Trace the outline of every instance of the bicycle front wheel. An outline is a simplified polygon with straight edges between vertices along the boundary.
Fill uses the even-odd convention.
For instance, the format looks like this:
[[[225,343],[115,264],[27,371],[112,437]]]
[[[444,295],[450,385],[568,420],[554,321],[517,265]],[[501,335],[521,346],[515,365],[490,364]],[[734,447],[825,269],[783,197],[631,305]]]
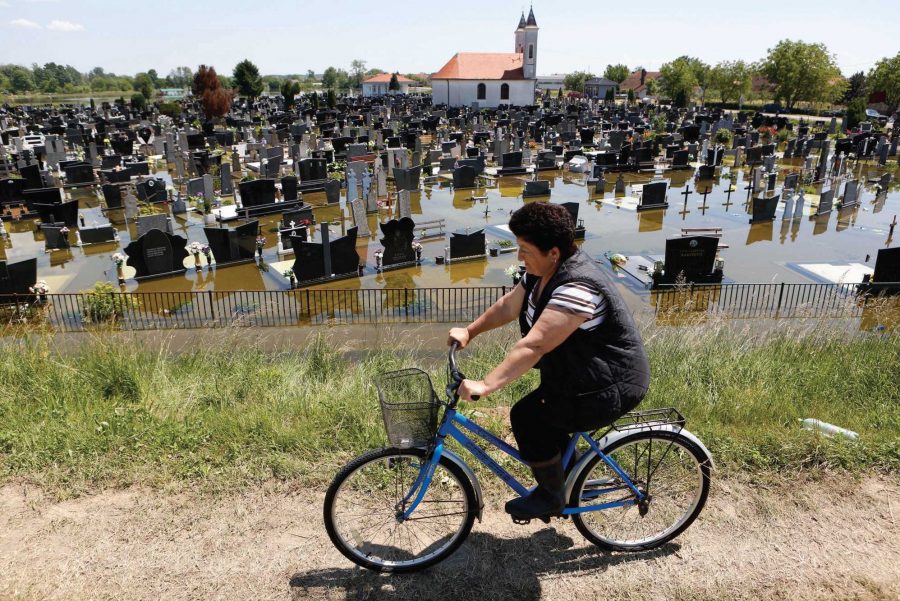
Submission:
[[[692,523],[704,506],[710,487],[710,461],[705,452],[690,439],[670,431],[642,431],[624,437],[603,450],[628,476],[639,490],[648,497],[644,504],[629,504],[618,507],[585,512],[573,515],[573,523],[586,538],[598,546],[614,551],[641,551],[655,548],[676,537]],[[587,506],[619,501],[637,499],[633,492],[607,463],[595,454],[578,475],[570,499],[570,506]]]
[[[406,499],[426,460],[425,450],[388,448],[371,451],[354,460],[342,469],[329,487],[324,504],[324,520],[330,539],[340,552],[357,565],[378,572],[409,572],[425,568],[446,558],[463,542],[471,529],[478,510],[474,487],[462,469],[443,456],[439,462],[430,485],[421,503],[407,520],[401,517],[413,500]]]

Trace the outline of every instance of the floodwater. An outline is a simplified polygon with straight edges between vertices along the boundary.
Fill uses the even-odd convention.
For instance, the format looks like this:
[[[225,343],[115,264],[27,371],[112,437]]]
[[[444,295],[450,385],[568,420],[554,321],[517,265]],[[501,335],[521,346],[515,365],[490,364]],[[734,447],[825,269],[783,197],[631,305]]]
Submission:
[[[576,202],[587,233],[581,248],[598,258],[608,251],[631,255],[663,255],[666,238],[681,236],[683,228],[721,228],[726,281],[799,283],[817,281],[793,266],[797,263],[863,263],[873,268],[878,249],[897,243],[888,241],[889,224],[900,211],[900,171],[894,158],[887,169],[895,173],[890,191],[877,200],[871,181],[886,171],[871,162],[853,165],[852,173],[864,183],[859,207],[814,218],[806,214],[799,220],[782,220],[783,201],[775,221],[750,225],[746,187],[750,169],[738,169],[730,196],[728,157],[718,179],[707,182],[695,181],[693,170],[624,175],[627,187],[624,197],[613,194],[615,174],[609,175],[605,194],[598,194],[586,184],[587,175],[558,171],[540,172],[537,177],[551,181],[552,196],[526,199],[530,202]],[[397,207],[386,208],[368,217],[372,235],[358,242],[358,252],[366,265],[363,276],[317,286],[336,289],[473,286],[510,284],[504,270],[517,263],[515,253],[450,265],[436,265],[435,256],[443,255],[450,231],[486,227],[488,242],[513,237],[502,229],[512,212],[523,205],[522,189],[529,176],[497,178],[484,188],[455,191],[443,178],[410,195],[414,221],[445,219],[447,236],[423,240],[423,262],[420,266],[376,273],[374,253],[380,246],[378,222],[388,220]],[[117,281],[111,255],[128,245],[135,234],[134,224],[126,224],[122,211],[101,212],[99,187],[66,189],[66,196],[77,199],[86,225],[111,221],[119,232],[121,242],[45,253],[44,241],[33,222],[7,222],[0,259],[12,261],[38,256],[38,278],[47,281],[53,293],[79,292],[99,281]],[[267,242],[261,262],[222,267],[194,269],[192,256],[185,263],[190,266],[184,275],[139,282],[128,278],[126,289],[136,292],[289,289],[289,282],[281,275],[282,261],[293,261],[293,256],[280,257],[276,255],[278,214],[259,218]],[[332,222],[332,239],[353,222],[343,197],[339,205],[326,205],[324,192],[303,195],[303,200],[314,206],[315,220]],[[635,212],[635,192],[655,177],[669,181],[668,209]],[[202,215],[192,213],[174,217],[173,232],[192,241],[205,242]],[[799,161],[780,161],[780,181],[791,168],[799,168]],[[173,178],[160,161],[155,176],[165,178],[171,187]]]

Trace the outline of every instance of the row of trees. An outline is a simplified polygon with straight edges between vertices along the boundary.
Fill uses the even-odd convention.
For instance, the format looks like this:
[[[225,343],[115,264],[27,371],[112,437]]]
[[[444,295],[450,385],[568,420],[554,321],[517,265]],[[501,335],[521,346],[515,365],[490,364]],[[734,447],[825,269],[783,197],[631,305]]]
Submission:
[[[791,110],[801,103],[850,103],[853,99],[867,98],[872,92],[885,93],[884,102],[892,113],[900,106],[900,55],[881,59],[868,74],[859,72],[846,79],[842,76],[835,59],[824,44],[815,44],[784,39],[771,49],[763,60],[753,63],[741,60],[721,62],[712,66],[695,57],[681,56],[661,66],[659,81],[648,80],[646,84],[650,95],[660,94],[677,105],[683,106],[696,97],[702,104],[709,98],[714,98],[723,103],[732,103],[751,96],[754,77],[762,77],[771,87],[767,95]],[[565,77],[564,84],[566,89],[583,92],[585,82],[595,76],[591,73],[578,71]],[[624,64],[606,66],[603,77],[621,84],[632,71]]]

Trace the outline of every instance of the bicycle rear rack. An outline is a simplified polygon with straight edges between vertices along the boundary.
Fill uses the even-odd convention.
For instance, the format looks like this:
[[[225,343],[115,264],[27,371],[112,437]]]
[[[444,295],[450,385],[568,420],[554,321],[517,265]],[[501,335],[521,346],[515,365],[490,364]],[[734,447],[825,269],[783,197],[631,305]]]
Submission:
[[[677,409],[669,407],[625,413],[614,423],[605,430],[600,438],[612,431],[627,432],[662,426],[675,426],[676,432],[680,432],[686,422],[685,418]],[[599,431],[598,428],[592,435]]]

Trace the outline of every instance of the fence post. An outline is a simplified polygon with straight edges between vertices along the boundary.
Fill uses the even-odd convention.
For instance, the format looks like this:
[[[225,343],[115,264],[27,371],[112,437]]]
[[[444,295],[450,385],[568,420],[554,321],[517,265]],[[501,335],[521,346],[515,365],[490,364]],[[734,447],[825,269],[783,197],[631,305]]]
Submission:
[[[782,305],[783,294],[784,290],[785,283],[781,281],[779,289],[779,295],[776,310],[776,314],[780,314],[780,309]]]
[[[409,314],[408,292],[409,290],[408,288],[404,288],[404,307],[405,317],[408,318]]]
[[[211,290],[207,290],[207,296],[211,319],[212,319],[213,323],[216,321],[216,317],[215,312],[213,295]]]

